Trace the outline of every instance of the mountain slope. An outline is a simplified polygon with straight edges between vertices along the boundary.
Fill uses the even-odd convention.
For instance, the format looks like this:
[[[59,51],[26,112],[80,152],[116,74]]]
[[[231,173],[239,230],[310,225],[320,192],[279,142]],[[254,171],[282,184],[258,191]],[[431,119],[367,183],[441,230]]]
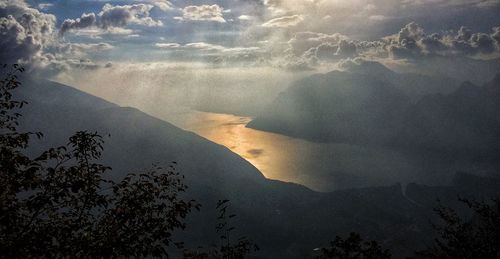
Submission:
[[[22,123],[25,129],[42,131],[46,134],[42,141],[33,141],[32,152],[36,153],[42,149],[66,143],[66,138],[77,130],[96,130],[105,135],[109,133],[111,137],[106,139],[103,163],[113,167],[112,177],[119,178],[132,171],[148,168],[152,163],[167,163],[175,159],[190,188],[187,194],[203,204],[202,213],[192,213],[187,231],[180,238],[193,248],[200,244],[212,244],[214,239],[215,214],[213,208],[217,199],[229,199],[233,202],[231,208],[238,216],[235,223],[238,233],[254,239],[262,247],[256,258],[310,258],[315,247],[327,244],[335,236],[354,231],[362,233],[366,238],[379,240],[386,246],[391,248],[397,256],[410,255],[417,247],[430,239],[428,221],[432,214],[433,200],[428,202],[428,197],[432,197],[437,193],[445,198],[444,203],[454,199],[456,193],[480,195],[499,194],[500,186],[489,180],[492,185],[486,193],[483,189],[468,185],[465,193],[460,185],[472,180],[459,181],[455,187],[429,187],[416,185],[410,201],[400,185],[340,191],[331,193],[317,193],[298,185],[265,179],[253,166],[227,149],[132,108],[120,107],[101,99],[53,82],[38,79],[26,80],[15,96],[30,102],[25,109]],[[419,200],[418,205],[413,200]]]
[[[28,130],[47,132],[46,136],[40,144],[64,144],[69,134],[78,130],[86,130],[97,131],[104,135],[111,134],[110,138],[106,139],[104,160],[119,171],[126,170],[142,169],[150,167],[151,163],[176,161],[184,165],[183,172],[187,176],[194,179],[204,175],[209,179],[215,181],[225,177],[239,177],[257,180],[264,180],[262,174],[247,162],[238,156],[230,152],[224,147],[207,141],[190,132],[184,131],[166,122],[147,115],[133,108],[124,108],[65,86],[52,82],[45,81],[41,84],[28,81],[23,86],[22,98],[28,101],[23,120]],[[135,151],[126,157],[121,154],[125,150]]]
[[[495,79],[481,87],[468,82],[463,83],[460,88],[450,94],[445,95],[439,94],[429,95],[424,97],[406,111],[398,134],[400,143],[412,146],[419,146],[429,148],[460,150],[500,150],[500,118],[498,114],[500,107],[500,74],[498,74]]]
[[[259,116],[249,123],[247,127],[320,141],[375,143],[389,138],[390,129],[396,126],[394,123],[399,120],[399,112],[406,109],[409,105],[409,98],[391,84],[380,80],[372,76],[360,74],[355,74],[337,71],[329,72],[331,73],[314,75],[298,82],[284,92]]]
[[[371,61],[360,61],[356,62],[346,62],[342,64],[342,67],[345,71],[356,74],[370,75],[380,80],[391,84],[409,97],[413,101],[417,100],[423,96],[430,94],[442,93],[447,94],[452,92],[457,89],[460,85],[459,81],[450,77],[445,76],[427,75],[412,73],[397,73],[389,69],[380,63]]]
[[[497,113],[500,108],[500,74],[481,88],[467,81],[450,93],[436,93],[424,95],[414,102],[403,93],[403,79],[408,77],[408,74],[398,74],[375,62],[367,62],[348,68],[355,73],[334,71],[324,75],[315,75],[300,81],[281,94],[264,112],[249,123],[248,127],[316,141],[320,141],[357,144],[377,144],[415,148],[455,150],[464,149],[500,149],[500,120]],[[418,88],[413,84],[429,82],[435,79],[423,76],[418,80],[409,80],[405,87]],[[434,83],[447,84],[439,79]]]

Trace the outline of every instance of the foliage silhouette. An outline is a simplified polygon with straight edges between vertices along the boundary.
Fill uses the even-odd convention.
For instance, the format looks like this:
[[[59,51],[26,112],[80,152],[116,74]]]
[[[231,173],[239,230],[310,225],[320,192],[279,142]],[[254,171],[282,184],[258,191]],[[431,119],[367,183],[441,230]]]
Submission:
[[[351,232],[347,238],[343,239],[342,237],[338,236],[330,243],[330,247],[319,249],[320,254],[315,258],[320,259],[390,259],[391,257],[389,250],[385,250],[375,241],[364,241],[358,233]]]
[[[474,213],[470,220],[465,220],[459,216],[455,210],[442,206],[442,205],[435,209],[444,224],[440,225],[432,224],[439,237],[435,239],[434,244],[425,250],[416,253],[417,255],[426,258],[441,258],[445,259],[450,258],[472,259],[481,258],[500,258],[500,198],[494,198],[491,203],[485,202],[480,202],[475,200],[459,199],[462,202]]]
[[[127,175],[120,183],[107,180],[105,175],[111,168],[98,163],[103,151],[103,137],[95,132],[79,131],[70,137],[67,145],[49,149],[33,159],[25,153],[32,137],[40,138],[44,135],[39,132],[19,132],[20,111],[27,102],[13,99],[12,91],[21,85],[17,75],[25,70],[17,65],[10,67],[3,65],[4,74],[0,82],[0,258],[24,258],[39,257],[56,258],[169,257],[168,247],[183,248],[183,243],[174,241],[173,232],[186,228],[185,218],[193,209],[200,210],[200,205],[195,201],[184,198],[187,187],[183,182],[183,176],[177,173],[175,161],[166,168],[156,166],[145,172]],[[474,212],[471,220],[465,220],[453,209],[441,206],[435,209],[445,225],[433,225],[439,236],[431,247],[416,254],[425,258],[500,258],[500,199],[496,198],[491,203],[460,199]],[[220,200],[217,204],[218,213],[216,231],[219,236],[219,244],[193,250],[183,249],[184,259],[237,259],[244,258],[259,248],[245,236],[234,240],[234,228],[228,222],[236,216],[228,213],[229,200]],[[385,259],[391,258],[390,252],[384,249],[375,241],[364,241],[359,234],[352,233],[346,238],[336,237],[329,247],[319,249],[318,259],[331,258],[354,259],[374,258]]]
[[[235,228],[229,224],[229,220],[237,216],[234,214],[228,214],[229,200],[219,200],[216,207],[218,214],[216,227],[216,231],[219,235],[219,245],[214,245],[207,249],[200,247],[196,250],[184,249],[184,259],[243,259],[249,254],[258,250],[258,246],[246,237],[239,237],[234,243],[232,240],[231,235]]]
[[[464,220],[454,209],[440,205],[435,210],[438,215],[444,224],[440,225],[432,224],[439,237],[435,239],[432,245],[428,248],[422,251],[416,252],[416,258],[443,259],[455,259],[500,258],[500,198],[494,198],[491,203],[485,202],[480,202],[475,200],[459,199],[462,202],[473,212],[473,217],[468,220]],[[320,254],[315,258],[320,259],[334,258],[343,259],[363,259],[367,258],[374,259],[387,259],[391,258],[390,250],[385,250],[375,241],[363,241],[359,234],[351,232],[348,238],[344,239],[338,236],[331,243],[330,247],[319,249]]]
[[[70,137],[67,145],[50,149],[33,159],[25,154],[31,136],[42,137],[42,133],[19,132],[18,128],[21,115],[19,111],[27,102],[13,99],[12,91],[21,85],[17,75],[25,70],[17,65],[10,67],[3,65],[4,76],[0,83],[0,258],[29,258],[36,257],[59,258],[75,257],[81,258],[141,257],[154,256],[168,257],[167,247],[174,245],[179,247],[183,244],[174,242],[172,234],[175,230],[185,228],[184,219],[193,208],[199,210],[200,206],[193,200],[186,200],[183,195],[187,188],[175,167],[175,162],[166,169],[156,166],[144,173],[130,174],[118,183],[108,180],[103,177],[111,168],[97,163],[103,150],[103,138],[95,132],[80,131]]]

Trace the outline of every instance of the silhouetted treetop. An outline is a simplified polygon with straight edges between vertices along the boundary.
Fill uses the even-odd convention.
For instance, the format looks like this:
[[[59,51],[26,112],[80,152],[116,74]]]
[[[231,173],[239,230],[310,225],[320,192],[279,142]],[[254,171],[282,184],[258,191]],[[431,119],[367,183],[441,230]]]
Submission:
[[[33,134],[41,138],[41,133],[19,132],[18,125],[19,111],[26,102],[13,99],[12,91],[21,85],[16,75],[24,70],[16,64],[11,68],[3,66],[4,76],[0,84],[0,258],[30,258],[34,257],[61,258],[74,257],[78,258],[155,257],[169,257],[167,248],[171,246],[182,247],[182,243],[174,241],[173,232],[186,226],[184,220],[189,212],[200,207],[195,201],[184,198],[187,187],[183,182],[183,178],[173,164],[166,168],[155,166],[148,171],[128,175],[118,183],[106,179],[105,175],[112,168],[98,163],[103,151],[103,137],[95,132],[79,131],[70,137],[67,145],[49,149],[37,157],[31,158],[25,154],[30,138]]]

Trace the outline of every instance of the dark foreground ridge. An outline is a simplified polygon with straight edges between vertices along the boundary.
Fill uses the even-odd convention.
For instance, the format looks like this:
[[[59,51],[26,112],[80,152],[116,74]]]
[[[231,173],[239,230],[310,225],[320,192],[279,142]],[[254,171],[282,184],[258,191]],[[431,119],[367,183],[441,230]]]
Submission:
[[[466,174],[457,174],[452,186],[436,186],[432,187],[416,184],[405,186],[398,185],[338,191],[330,193],[317,193],[299,185],[265,179],[253,166],[224,147],[210,142],[192,133],[180,129],[164,121],[152,117],[136,109],[121,107],[63,85],[39,79],[28,79],[16,94],[28,101],[21,124],[28,130],[45,132],[45,137],[40,141],[34,142],[31,152],[35,153],[44,148],[65,144],[68,137],[78,130],[98,131],[104,135],[111,134],[105,142],[102,163],[111,166],[113,179],[123,178],[127,172],[150,167],[153,163],[177,161],[180,172],[186,176],[186,183],[189,187],[189,195],[202,204],[215,204],[218,199],[226,198],[231,200],[234,211],[238,216],[235,225],[237,230],[254,240],[262,248],[253,255],[257,258],[305,258],[313,256],[315,248],[325,246],[337,235],[345,235],[353,231],[370,240],[377,240],[385,247],[390,248],[396,258],[412,254],[432,241],[432,229],[428,221],[436,218],[432,209],[437,206],[436,198],[440,198],[442,203],[460,209],[464,209],[456,200],[457,196],[481,198],[500,194],[500,181]],[[199,213],[194,212],[189,216],[188,227],[180,236],[187,243],[204,245],[213,241],[213,224],[206,219],[215,218],[212,210],[205,208]]]

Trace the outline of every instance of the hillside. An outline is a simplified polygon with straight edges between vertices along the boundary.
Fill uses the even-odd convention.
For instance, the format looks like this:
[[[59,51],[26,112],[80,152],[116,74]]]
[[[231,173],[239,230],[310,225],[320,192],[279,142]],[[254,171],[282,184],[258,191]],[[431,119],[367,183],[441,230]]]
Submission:
[[[407,109],[410,104],[409,98],[393,85],[369,75],[333,71],[329,73],[313,75],[300,81],[280,94],[270,106],[266,107],[264,111],[247,125],[251,128],[280,133],[286,135],[310,139],[316,141],[329,141],[343,143],[361,142],[365,143],[377,143],[390,137],[386,135],[391,129],[395,127],[400,115],[399,111]]]
[[[342,68],[346,71],[350,73],[368,75],[372,76],[384,82],[391,84],[405,94],[413,101],[415,101],[424,96],[430,94],[435,94],[439,93],[446,94],[450,93],[457,89],[460,85],[460,81],[451,77],[443,76],[418,74],[416,73],[397,73],[389,69],[380,63],[371,61],[360,61],[356,62],[346,62],[342,64]]]
[[[431,237],[428,221],[432,216],[432,207],[436,205],[434,197],[443,197],[443,202],[451,202],[456,198],[456,194],[477,196],[497,194],[500,186],[493,181],[470,176],[474,179],[490,182],[491,188],[486,189],[476,185],[470,185],[471,180],[456,181],[455,186],[429,187],[415,184],[405,192],[401,185],[339,191],[331,193],[317,193],[299,185],[265,179],[253,166],[227,149],[133,108],[121,107],[63,85],[39,79],[25,80],[16,96],[25,99],[29,102],[25,109],[22,123],[25,129],[44,131],[43,141],[33,141],[32,152],[36,153],[41,149],[66,143],[66,138],[78,129],[96,130],[105,135],[110,134],[106,141],[103,163],[113,167],[112,177],[116,179],[131,171],[147,168],[154,163],[167,164],[171,161],[177,161],[181,172],[185,175],[189,186],[188,195],[203,203],[202,213],[192,213],[188,229],[181,237],[188,244],[211,244],[213,240],[215,219],[213,208],[217,199],[231,199],[234,212],[238,215],[235,223],[237,230],[255,240],[261,248],[257,258],[306,258],[311,256],[314,248],[327,244],[336,235],[342,235],[352,231],[359,232],[369,239],[376,239],[392,249],[397,256],[408,255]]]
[[[468,82],[463,83],[457,90],[449,94],[436,94],[425,96],[404,112],[403,120],[398,133],[399,140],[397,144],[447,150],[489,150],[494,152],[500,150],[500,118],[497,114],[500,108],[500,73],[494,79],[483,86],[478,86]]]
[[[396,73],[375,62],[366,62],[348,67],[348,72],[335,71],[325,74],[315,75],[299,81],[282,93],[258,116],[247,125],[251,128],[283,134],[315,141],[358,144],[362,145],[369,144],[395,146],[416,149],[472,150],[483,149],[498,149],[500,145],[500,122],[496,113],[500,108],[500,74],[482,87],[466,81],[457,87],[453,86],[454,82],[430,77]],[[412,101],[419,94],[411,93],[415,90],[421,91],[422,96]]]

